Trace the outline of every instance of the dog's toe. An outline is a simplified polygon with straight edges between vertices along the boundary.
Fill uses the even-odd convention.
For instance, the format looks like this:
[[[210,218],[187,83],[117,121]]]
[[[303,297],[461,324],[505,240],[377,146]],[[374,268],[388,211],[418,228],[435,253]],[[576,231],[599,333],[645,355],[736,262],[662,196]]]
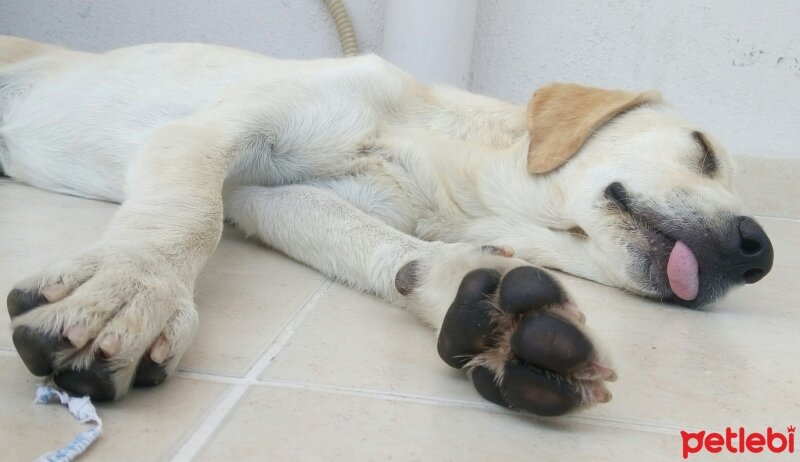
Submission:
[[[151,355],[145,355],[141,360],[137,368],[135,375],[134,385],[141,387],[150,387],[158,385],[166,379],[168,375],[165,365],[154,362],[150,356]]]
[[[12,318],[19,316],[43,304],[47,303],[45,296],[38,291],[15,288],[8,294],[7,301],[7,307],[9,315]]]
[[[588,338],[578,328],[557,315],[546,313],[529,312],[519,324],[511,339],[511,348],[515,355],[525,361],[550,370],[568,372],[579,368],[588,362],[593,351],[592,345]]]
[[[510,407],[504,395],[503,388],[497,383],[496,376],[491,370],[483,366],[477,366],[471,370],[471,377],[473,385],[481,396],[485,399],[501,406]]]
[[[452,367],[461,368],[474,356],[484,351],[492,345],[493,341],[492,313],[495,309],[488,298],[496,289],[500,280],[500,275],[497,271],[489,269],[479,269],[468,273],[463,279],[455,299],[447,313],[443,322],[438,341],[438,351],[441,358]]]
[[[489,301],[481,301],[470,305],[455,305],[448,312],[443,323],[438,342],[438,351],[440,356],[445,362],[453,367],[460,368],[467,364],[473,356],[481,353],[493,345],[492,311],[493,307]]]
[[[500,282],[501,275],[498,271],[488,268],[481,268],[469,272],[463,277],[454,301],[454,305],[467,305],[485,300],[495,292]]]
[[[54,377],[54,381],[59,387],[72,394],[82,396],[90,396],[93,400],[100,401],[108,401],[113,400],[116,396],[116,388],[113,377],[113,373],[106,362],[102,360],[95,361],[89,368],[78,370],[65,370],[57,373]]]
[[[46,334],[39,332],[28,326],[21,326],[14,329],[12,336],[13,343],[19,355],[30,372],[37,376],[45,376],[53,373],[53,358],[56,353],[68,346],[68,342],[61,336]]]
[[[510,408],[523,410],[542,416],[553,416],[562,415],[578,407],[581,403],[581,397],[579,389],[557,374],[534,367],[527,364],[512,360],[506,365],[504,377],[505,396]]]
[[[559,284],[549,275],[544,271],[538,268],[530,266],[523,266],[511,270],[504,276],[502,285],[499,292],[499,304],[501,308],[512,314],[520,314],[550,305],[563,303],[565,299],[564,293]]]

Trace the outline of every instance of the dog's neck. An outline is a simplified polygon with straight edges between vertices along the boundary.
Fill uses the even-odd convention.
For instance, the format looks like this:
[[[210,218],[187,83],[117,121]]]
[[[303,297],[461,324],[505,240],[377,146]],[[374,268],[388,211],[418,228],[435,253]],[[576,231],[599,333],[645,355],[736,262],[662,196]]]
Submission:
[[[473,240],[467,235],[485,223],[495,220],[504,220],[517,229],[526,230],[528,239],[535,232],[538,241],[545,241],[550,229],[566,229],[571,226],[557,213],[564,210],[563,195],[559,193],[558,174],[530,175],[527,169],[527,158],[530,141],[528,133],[526,107],[448,87],[428,87],[423,98],[409,113],[413,115],[393,128],[390,143],[394,156],[405,165],[403,170],[409,174],[402,181],[417,183],[416,203],[420,206],[416,234],[425,239],[456,241]],[[485,229],[494,229],[492,225],[486,225]]]
[[[499,218],[518,221],[520,226],[531,228],[550,228],[563,226],[558,217],[551,216],[551,212],[559,209],[556,203],[561,198],[553,194],[552,180],[550,176],[531,177],[526,168],[529,138],[524,134],[509,146],[501,149],[496,149],[469,143],[437,143],[425,150],[432,154],[422,161],[431,162],[432,177],[421,181],[436,181],[435,185],[420,185],[422,190],[430,191],[430,196],[424,200],[435,207],[428,216],[422,217],[418,234],[429,239],[450,239],[462,237],[454,234],[467,229],[477,221]]]

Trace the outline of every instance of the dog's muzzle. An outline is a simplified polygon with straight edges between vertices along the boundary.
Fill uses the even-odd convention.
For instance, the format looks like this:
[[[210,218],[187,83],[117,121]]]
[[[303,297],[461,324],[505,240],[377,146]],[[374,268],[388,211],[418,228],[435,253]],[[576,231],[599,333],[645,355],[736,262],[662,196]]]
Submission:
[[[686,208],[674,209],[667,215],[636,200],[618,181],[605,188],[604,195],[613,206],[614,211],[630,217],[647,239],[649,248],[640,250],[648,254],[647,267],[635,266],[634,270],[646,276],[643,284],[654,283],[653,275],[658,274],[654,281],[664,290],[671,294],[660,298],[688,307],[699,307],[715,300],[724,294],[732,286],[758,282],[772,270],[774,254],[772,243],[760,225],[753,218],[731,214],[724,220],[712,219],[713,215]],[[727,215],[723,210],[716,215]]]

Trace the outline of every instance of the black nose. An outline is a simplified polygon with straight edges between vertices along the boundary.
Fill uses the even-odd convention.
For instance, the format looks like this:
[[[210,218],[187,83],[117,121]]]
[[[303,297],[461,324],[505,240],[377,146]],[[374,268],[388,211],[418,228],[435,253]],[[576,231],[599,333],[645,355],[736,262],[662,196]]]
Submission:
[[[729,278],[735,282],[751,284],[760,280],[772,269],[774,253],[772,245],[769,238],[759,224],[749,217],[738,217],[733,222],[734,228],[729,231],[724,247],[723,252],[727,254],[724,259],[726,262],[724,270]]]

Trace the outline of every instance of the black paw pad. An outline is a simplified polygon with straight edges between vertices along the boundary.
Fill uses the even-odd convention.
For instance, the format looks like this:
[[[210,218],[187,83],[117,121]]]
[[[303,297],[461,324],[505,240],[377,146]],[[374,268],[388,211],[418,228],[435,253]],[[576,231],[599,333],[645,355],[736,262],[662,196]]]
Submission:
[[[140,362],[137,368],[135,376],[134,385],[142,387],[150,387],[155,386],[163,382],[167,377],[166,369],[163,364],[156,363],[151,359],[149,355],[145,355]]]
[[[484,300],[496,291],[498,285],[500,280],[500,273],[492,269],[485,268],[473,270],[466,274],[462,280],[455,298],[454,304],[472,304]]]
[[[55,375],[54,382],[60,387],[71,394],[81,396],[89,395],[93,400],[100,401],[109,401],[114,399],[116,388],[113,382],[111,372],[105,363],[101,361],[97,361],[87,369],[62,371]]]
[[[511,408],[523,410],[541,416],[555,416],[562,415],[576,408],[580,403],[580,396],[578,390],[574,386],[551,373],[512,360],[507,364],[504,378],[505,398]]]
[[[47,303],[47,301],[45,297],[37,291],[27,291],[19,289],[14,289],[8,294],[7,301],[7,307],[10,317],[13,318],[29,311],[34,308]]]
[[[511,340],[511,348],[517,356],[527,362],[555,371],[571,371],[585,364],[590,358],[593,348],[588,338],[577,328],[559,316],[543,313],[531,312],[526,315],[520,323]]]
[[[500,288],[499,299],[500,307],[512,314],[521,314],[533,309],[539,308],[548,305],[561,303],[565,301],[564,294],[557,282],[543,270],[530,266],[524,266],[513,269],[506,274]]]
[[[440,333],[437,346],[440,357],[449,365],[456,368],[462,368],[474,356],[483,352],[493,345],[493,334],[494,328],[492,324],[491,313],[494,308],[488,301],[484,300],[475,303],[463,305],[459,304],[452,305],[445,316]]]
[[[472,370],[472,381],[475,388],[483,398],[491,402],[508,408],[509,406],[504,397],[501,389],[496,383],[494,373],[490,370],[482,366],[478,366]]]
[[[68,347],[69,343],[61,336],[50,335],[42,334],[27,326],[20,326],[13,331],[12,338],[13,343],[18,353],[30,372],[37,376],[42,376],[49,375],[53,370],[51,358],[56,351]]]

